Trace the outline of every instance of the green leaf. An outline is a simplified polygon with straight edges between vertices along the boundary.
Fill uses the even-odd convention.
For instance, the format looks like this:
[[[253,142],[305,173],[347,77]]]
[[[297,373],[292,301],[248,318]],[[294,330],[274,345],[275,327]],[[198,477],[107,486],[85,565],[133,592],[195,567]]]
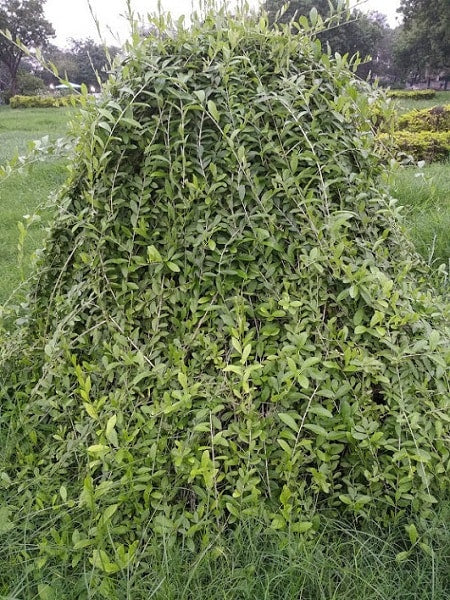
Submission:
[[[109,447],[105,445],[101,444],[95,444],[88,447],[87,451],[92,454],[101,454],[106,452],[109,451]]]
[[[233,337],[231,339],[231,343],[235,350],[241,355],[242,353],[242,348],[240,343],[238,339]]]
[[[243,350],[241,360],[242,363],[245,363],[251,352],[252,348],[252,344],[250,343],[246,345]]]
[[[204,103],[206,94],[204,90],[195,90],[193,93],[196,95],[200,102],[200,103]]]
[[[180,371],[177,375],[178,380],[182,388],[185,390],[188,388],[188,382],[186,374]]]
[[[92,419],[97,420],[99,419],[98,414],[95,408],[92,404],[85,402],[83,405],[87,413]]]
[[[116,512],[118,508],[119,504],[115,504],[108,506],[103,513],[101,519],[102,520],[102,524],[105,524],[110,521],[112,517]]]
[[[65,486],[63,485],[62,484],[59,491],[62,501],[65,503],[67,500],[67,490]]]
[[[9,516],[10,518],[11,510],[7,507],[3,505],[0,509],[0,535],[7,533],[13,529],[14,529],[14,524],[10,520]]]
[[[292,453],[292,450],[288,443],[284,440],[278,437],[277,442],[284,451],[289,455],[293,454]]]
[[[39,600],[57,600],[58,596],[55,590],[50,585],[46,584],[38,584],[38,594]]]
[[[405,526],[405,528],[408,534],[411,544],[415,544],[418,538],[418,533],[416,528],[414,524],[410,524],[410,525]]]
[[[395,558],[396,562],[400,563],[405,561],[409,558],[410,554],[410,551],[403,551],[399,553],[397,553]]]
[[[275,530],[280,530],[285,528],[286,524],[286,522],[284,518],[280,515],[276,515],[273,519],[271,523],[271,528]]]
[[[94,550],[92,557],[90,561],[93,566],[109,575],[116,573],[120,570],[120,566],[110,560],[106,551],[102,550]]]
[[[176,263],[169,261],[165,263],[170,270],[177,273],[180,272],[180,268]]]
[[[291,526],[291,530],[296,533],[304,533],[312,529],[313,525],[313,522],[309,521],[303,521],[301,522],[297,522],[292,524]]]
[[[309,385],[309,381],[307,377],[300,373],[300,374],[297,375],[297,380],[300,386],[304,389],[308,389]]]
[[[308,412],[311,413],[327,418],[333,418],[333,414],[330,411],[323,407],[319,405],[316,404],[311,406],[310,407]]]
[[[315,424],[305,423],[304,428],[311,431],[316,434],[321,436],[328,437],[328,433],[324,428],[320,426]]]
[[[147,247],[147,252],[148,262],[151,263],[158,262],[162,262],[163,260],[159,252],[154,245],[151,245]]]
[[[207,103],[208,110],[217,123],[220,119],[220,115],[217,108],[216,104],[211,100],[210,99]]]
[[[298,426],[295,420],[289,414],[285,413],[278,413],[278,415],[282,422],[286,424],[289,427],[296,432],[298,431]]]

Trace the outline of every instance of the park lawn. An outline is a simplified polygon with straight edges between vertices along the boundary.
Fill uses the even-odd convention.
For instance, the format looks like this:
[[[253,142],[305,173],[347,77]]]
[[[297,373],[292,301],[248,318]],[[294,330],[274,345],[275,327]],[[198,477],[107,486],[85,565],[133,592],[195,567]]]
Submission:
[[[450,260],[450,161],[426,165],[422,168],[415,166],[402,167],[395,171],[391,178],[390,192],[398,201],[398,205],[402,207],[401,211],[404,224],[407,228],[417,250],[431,266],[437,267],[444,262],[448,267]]]
[[[401,99],[395,99],[396,108],[398,113],[401,114],[411,111],[415,109],[419,109],[432,108],[433,106],[440,105],[450,104],[450,90],[445,91],[440,91],[436,92],[436,96],[432,99],[427,100]]]
[[[31,226],[25,239],[23,264],[19,264],[20,254],[18,247],[19,237],[18,223],[23,221],[24,215],[31,215],[60,187],[66,176],[66,170],[63,160],[50,160],[35,164],[27,174],[15,174],[0,182],[0,274],[0,304],[6,301],[13,290],[17,288],[29,271],[30,258],[35,249],[41,245],[49,215],[48,211],[42,211],[42,219]],[[52,139],[63,137],[67,129],[69,120],[74,113],[72,108],[12,110],[8,107],[0,107],[0,164],[3,164],[17,152],[24,154],[30,141],[39,139],[47,135]]]

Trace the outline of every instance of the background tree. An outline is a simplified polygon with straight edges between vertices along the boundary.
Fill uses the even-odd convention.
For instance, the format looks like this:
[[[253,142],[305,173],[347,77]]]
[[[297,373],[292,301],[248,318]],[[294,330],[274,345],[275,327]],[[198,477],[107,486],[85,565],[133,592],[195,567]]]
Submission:
[[[448,80],[450,73],[450,0],[402,0],[399,10],[403,15],[404,23],[399,32],[395,47],[395,59],[397,64],[406,71],[411,82],[425,78],[429,81],[431,77],[440,76]]]
[[[39,0],[0,0],[0,30],[9,30],[13,40],[18,40],[27,47],[42,48],[46,46],[49,38],[56,34],[50,22],[45,19],[43,10],[45,1]],[[24,52],[11,41],[0,35],[0,61],[7,70],[9,78],[8,86],[10,95],[14,95],[18,88],[17,76]]]
[[[101,81],[105,81],[108,75],[108,54],[112,59],[118,53],[119,49],[113,46],[106,48],[103,45],[95,43],[92,39],[76,40],[72,39],[70,47],[65,49],[50,45],[44,53],[45,60],[55,66],[60,76],[65,78],[74,83],[80,84],[84,83],[88,86],[98,86],[97,75]],[[55,84],[59,80],[50,72],[46,71],[39,74],[47,84],[51,83]]]
[[[95,43],[91,38],[81,40],[71,40],[70,54],[77,66],[78,70],[78,79],[77,83],[85,83],[87,86],[98,85],[97,75],[101,81],[105,81],[108,75],[108,53],[111,59],[118,53],[119,49],[115,47],[105,48],[104,45]]]
[[[391,31],[388,25],[385,16],[376,12],[366,14],[355,9],[351,11],[344,10],[347,3],[337,1],[333,2],[326,0],[292,0],[287,9],[281,16],[277,18],[277,13],[283,6],[284,2],[280,0],[266,0],[264,7],[268,14],[270,23],[276,21],[285,23],[302,15],[308,16],[312,8],[316,8],[319,15],[324,19],[332,19],[330,28],[319,33],[318,38],[324,43],[328,44],[333,52],[352,55],[359,53],[362,58],[372,56],[371,60],[365,61],[359,68],[358,72],[360,76],[365,77],[371,72],[373,76],[377,76],[383,79],[388,77],[391,62],[388,49],[391,45]]]

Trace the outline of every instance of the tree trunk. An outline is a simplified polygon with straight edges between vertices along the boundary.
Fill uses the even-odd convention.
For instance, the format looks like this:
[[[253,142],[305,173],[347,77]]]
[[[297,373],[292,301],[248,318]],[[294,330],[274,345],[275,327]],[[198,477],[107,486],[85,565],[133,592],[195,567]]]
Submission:
[[[13,74],[15,75],[11,75],[9,90],[11,97],[15,95],[17,95],[18,89],[17,73]]]

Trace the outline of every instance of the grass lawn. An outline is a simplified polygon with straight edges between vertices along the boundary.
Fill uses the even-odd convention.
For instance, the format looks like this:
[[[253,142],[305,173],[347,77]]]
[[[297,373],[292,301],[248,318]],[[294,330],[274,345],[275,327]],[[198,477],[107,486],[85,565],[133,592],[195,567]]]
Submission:
[[[416,109],[432,108],[434,106],[439,105],[450,104],[450,90],[446,91],[438,91],[433,99],[426,100],[398,99],[395,100],[398,112],[401,114]]]
[[[411,166],[398,169],[392,176],[391,193],[402,207],[404,222],[410,234],[419,253],[433,266],[437,266],[443,263],[450,264],[450,162],[444,163],[433,163],[421,168]]]
[[[66,172],[63,162],[55,160],[34,165],[29,175],[14,175],[0,182],[0,271],[3,275],[0,279],[0,304],[6,300],[12,291],[20,284],[22,275],[18,264],[19,258],[18,245],[19,235],[18,224],[25,214],[32,214],[41,203],[45,202],[51,193],[59,188],[65,177]],[[20,154],[26,152],[28,142],[48,135],[52,138],[62,137],[67,129],[68,120],[73,113],[73,108],[13,110],[3,106],[0,110],[0,164],[12,157],[17,150]],[[25,241],[24,253],[27,258],[24,262],[24,270],[26,274],[30,255],[42,242],[45,225],[44,221],[31,226]]]

